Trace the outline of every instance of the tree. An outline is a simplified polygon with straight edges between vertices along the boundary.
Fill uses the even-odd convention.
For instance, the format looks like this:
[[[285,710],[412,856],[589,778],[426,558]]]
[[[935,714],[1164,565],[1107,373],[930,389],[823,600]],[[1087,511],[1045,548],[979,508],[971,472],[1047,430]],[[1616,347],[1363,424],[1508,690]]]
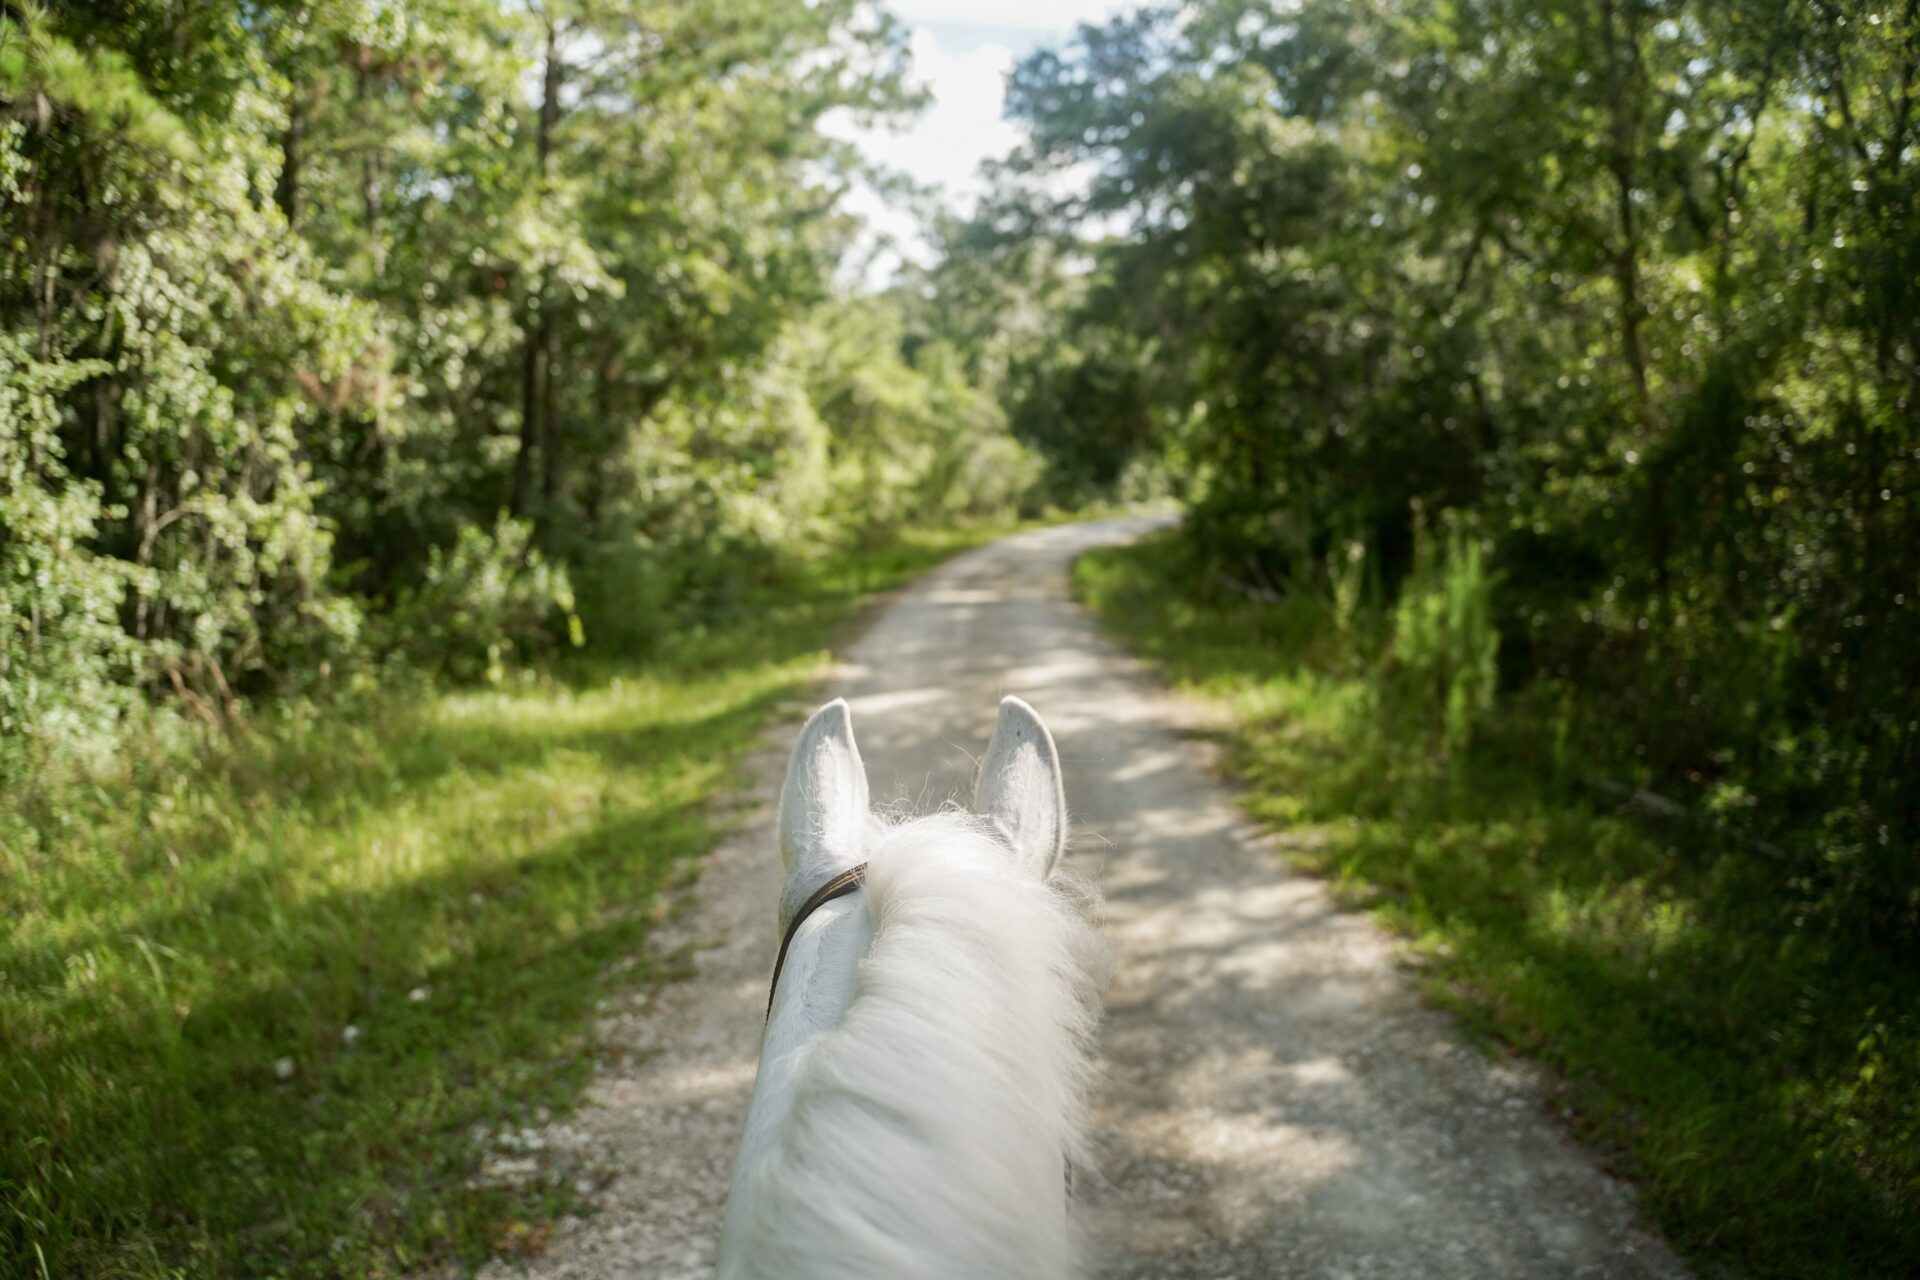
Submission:
[[[1914,334],[1913,80],[1920,71],[1920,22],[1877,6],[1457,0],[1435,5],[1215,1],[1084,28],[1067,51],[1035,53],[1015,71],[1009,107],[1032,137],[1003,199],[1056,188],[1065,170],[1093,173],[1084,197],[1026,202],[1052,242],[1081,242],[1094,267],[1052,336],[1056,369],[1017,385],[1011,419],[1048,440],[1060,468],[1155,447],[1189,467],[1189,541],[1224,576],[1269,588],[1325,565],[1329,548],[1359,539],[1388,591],[1411,568],[1415,512],[1454,511],[1493,543],[1508,689],[1575,687],[1606,712],[1596,754],[1665,791],[1768,799],[1749,820],[1806,851],[1798,865],[1837,910],[1896,933],[1920,928],[1915,799],[1898,786],[1918,750],[1920,619],[1909,588],[1916,572]]]

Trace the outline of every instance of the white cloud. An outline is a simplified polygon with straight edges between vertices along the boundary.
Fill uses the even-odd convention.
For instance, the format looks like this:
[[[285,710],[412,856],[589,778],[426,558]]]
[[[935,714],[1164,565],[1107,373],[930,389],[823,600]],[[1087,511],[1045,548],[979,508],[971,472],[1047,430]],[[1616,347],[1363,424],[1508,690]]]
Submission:
[[[982,159],[1004,154],[1020,141],[1020,129],[1002,118],[1006,78],[1015,61],[1011,49],[989,42],[958,54],[950,53],[927,28],[915,28],[910,37],[915,79],[929,90],[932,100],[927,110],[904,131],[876,132],[861,140],[867,153],[882,164],[908,172],[921,181],[941,185],[953,200],[968,201],[981,190],[978,171]]]
[[[828,119],[823,126],[834,135],[856,143],[874,162],[938,189],[943,199],[954,209],[970,209],[983,190],[978,167],[987,157],[1004,155],[1020,141],[1020,130],[1002,118],[1006,77],[1015,60],[1010,48],[985,42],[959,53],[949,52],[929,29],[920,26],[909,34],[914,80],[928,90],[930,103],[920,115],[900,126],[860,126],[843,114]],[[847,206],[867,220],[876,233],[895,241],[903,255],[924,262],[929,251],[911,210],[862,184],[850,196]],[[889,254],[877,261],[869,274],[883,280],[898,263],[898,256]]]
[[[860,126],[844,115],[831,116],[824,126],[833,135],[854,142],[875,162],[939,189],[949,208],[969,211],[985,188],[979,173],[983,160],[1002,157],[1022,140],[1019,128],[1003,119],[1006,78],[1016,60],[1016,50],[1065,39],[1078,22],[1097,21],[1132,6],[1122,0],[895,0],[888,6],[909,25],[914,80],[928,89],[932,101],[919,117],[893,128]],[[879,255],[868,268],[868,283],[882,284],[903,258],[925,262],[931,252],[910,209],[863,185],[850,194],[847,208],[865,218],[877,235],[893,240],[899,250]]]

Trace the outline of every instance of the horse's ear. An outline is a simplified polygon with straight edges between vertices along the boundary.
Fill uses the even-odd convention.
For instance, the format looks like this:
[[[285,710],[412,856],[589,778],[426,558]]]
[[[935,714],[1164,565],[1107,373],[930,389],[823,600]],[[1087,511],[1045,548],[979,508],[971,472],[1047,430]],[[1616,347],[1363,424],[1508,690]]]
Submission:
[[[808,894],[826,879],[861,861],[864,837],[869,820],[868,780],[854,739],[849,704],[837,698],[816,711],[805,724],[791,755],[781,795],[777,820],[778,842],[789,894]],[[782,916],[784,920],[798,904],[783,899]]]
[[[974,811],[993,822],[1018,855],[1042,878],[1051,873],[1065,846],[1067,829],[1063,782],[1058,755],[1051,734],[1035,711],[1018,697],[1007,696],[1000,705],[997,725],[981,762],[974,800]]]

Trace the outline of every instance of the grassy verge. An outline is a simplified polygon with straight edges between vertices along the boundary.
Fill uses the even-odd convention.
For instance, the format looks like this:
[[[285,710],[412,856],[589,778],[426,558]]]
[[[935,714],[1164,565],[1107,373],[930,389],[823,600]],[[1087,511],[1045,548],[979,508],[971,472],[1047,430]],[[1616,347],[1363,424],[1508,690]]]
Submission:
[[[1575,1125],[1640,1183],[1645,1207],[1707,1274],[1853,1278],[1920,1275],[1920,964],[1870,950],[1842,932],[1816,932],[1797,912],[1790,870],[1702,830],[1625,817],[1553,780],[1577,748],[1499,714],[1470,750],[1437,760],[1425,737],[1394,714],[1373,657],[1381,639],[1311,599],[1260,605],[1210,588],[1172,538],[1088,556],[1076,568],[1077,589],[1125,643],[1159,662],[1176,685],[1220,708],[1229,727],[1231,768],[1248,784],[1247,803],[1301,865],[1330,878],[1348,902],[1370,908],[1403,936],[1433,998],[1457,1011],[1477,1034],[1551,1064]]]
[[[725,624],[675,639],[641,665],[598,657],[570,674],[491,691],[368,701],[354,710],[253,727],[242,740],[195,761],[130,759],[119,779],[0,805],[0,1277],[386,1276],[522,1245],[576,1198],[568,1176],[497,1183],[476,1177],[488,1133],[531,1122],[576,1100],[594,1064],[593,1009],[613,984],[665,980],[674,965],[616,969],[670,904],[723,819],[711,802],[734,785],[740,760],[770,711],[820,675],[830,634],[868,593],[898,584],[979,535],[922,536],[815,569]]]

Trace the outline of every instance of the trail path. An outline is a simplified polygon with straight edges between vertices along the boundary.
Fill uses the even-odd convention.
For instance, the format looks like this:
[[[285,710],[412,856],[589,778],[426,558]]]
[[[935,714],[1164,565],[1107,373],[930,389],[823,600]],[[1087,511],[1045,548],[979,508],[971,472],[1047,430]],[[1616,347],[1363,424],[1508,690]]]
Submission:
[[[1291,873],[1211,772],[1206,745],[1182,729],[1183,709],[1068,599],[1067,568],[1080,551],[1137,535],[1145,521],[1118,520],[1032,531],[957,558],[900,595],[852,648],[826,692],[848,695],[876,799],[932,805],[964,791],[1003,692],[1021,693],[1049,720],[1062,752],[1079,864],[1100,880],[1118,960],[1104,1037],[1106,1075],[1095,1113],[1104,1166],[1084,1194],[1100,1276],[1353,1280],[1684,1277],[1665,1245],[1636,1224],[1630,1195],[1562,1132],[1523,1066],[1487,1059],[1415,997],[1377,926],[1337,908],[1320,882]],[[693,977],[608,1016],[607,1035],[631,1051],[596,1082],[587,1109],[540,1140],[592,1153],[612,1171],[596,1217],[565,1223],[527,1270],[552,1280],[661,1280],[711,1276],[713,1246],[755,1063],[779,883],[771,837],[771,800],[804,708],[795,708],[754,761],[757,813],[707,864],[692,901],[656,942],[699,944]],[[494,1263],[489,1280],[521,1274],[520,1264]]]

